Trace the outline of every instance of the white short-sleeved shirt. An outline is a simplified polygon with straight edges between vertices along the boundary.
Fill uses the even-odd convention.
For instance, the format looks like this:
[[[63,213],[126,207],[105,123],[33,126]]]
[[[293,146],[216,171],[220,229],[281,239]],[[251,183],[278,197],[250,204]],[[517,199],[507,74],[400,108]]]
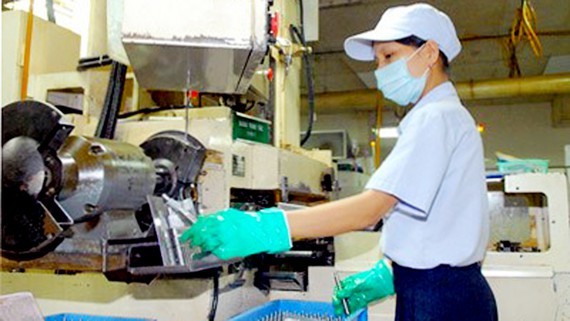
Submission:
[[[422,98],[404,118],[399,127],[399,138],[393,150],[367,183],[366,188],[385,192],[398,198],[397,204],[385,218],[381,241],[381,246],[386,256],[400,265],[418,269],[429,269],[444,263],[453,266],[464,266],[483,260],[489,236],[489,216],[482,141],[473,119],[461,102],[454,87],[449,81],[435,88]]]

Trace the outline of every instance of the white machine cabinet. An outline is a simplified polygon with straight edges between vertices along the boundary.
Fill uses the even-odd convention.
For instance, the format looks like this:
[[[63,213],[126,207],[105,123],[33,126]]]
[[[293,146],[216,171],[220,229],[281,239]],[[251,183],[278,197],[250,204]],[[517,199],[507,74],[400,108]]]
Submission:
[[[510,252],[489,251],[483,264],[483,273],[491,285],[496,297],[500,321],[570,321],[570,232],[567,177],[561,173],[548,174],[523,174],[505,176],[503,183],[505,195],[516,198],[519,194],[541,199],[541,207],[530,206],[526,212],[529,216],[526,222],[537,222],[535,227],[542,226],[542,232],[546,237],[543,251],[537,252],[516,251]],[[310,300],[328,300],[332,294],[333,282],[333,272],[337,272],[343,277],[369,268],[382,256],[378,244],[380,233],[356,232],[335,237],[335,251],[336,259],[334,267],[313,267],[309,273],[309,292],[302,295],[302,298]],[[369,307],[369,321],[394,321],[395,299],[391,298],[380,303]],[[298,294],[281,292],[272,294],[272,298],[298,298]],[[521,204],[504,204],[507,212],[517,206],[519,211]],[[535,239],[539,238],[538,229],[532,228],[529,234]],[[536,241],[535,247],[540,247]]]

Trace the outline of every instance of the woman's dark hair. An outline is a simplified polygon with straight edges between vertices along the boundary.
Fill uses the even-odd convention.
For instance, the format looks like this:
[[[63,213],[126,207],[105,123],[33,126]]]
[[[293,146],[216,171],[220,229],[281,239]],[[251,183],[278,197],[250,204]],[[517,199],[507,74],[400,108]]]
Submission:
[[[394,41],[401,44],[418,48],[420,47],[427,42],[427,41],[413,35],[411,35],[411,36],[396,40]],[[449,68],[450,68],[448,59],[444,53],[440,50],[439,53],[441,59],[442,59],[444,71],[449,74]]]

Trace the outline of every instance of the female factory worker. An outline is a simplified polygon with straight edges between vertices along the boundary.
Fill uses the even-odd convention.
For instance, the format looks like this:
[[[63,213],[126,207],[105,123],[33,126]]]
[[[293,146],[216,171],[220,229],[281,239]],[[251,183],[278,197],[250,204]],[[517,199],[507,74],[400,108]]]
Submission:
[[[385,256],[392,261],[393,279],[383,259],[371,269],[348,277],[335,290],[333,301],[337,312],[342,312],[341,299],[347,299],[350,310],[355,311],[396,291],[396,320],[473,321],[497,321],[496,306],[492,291],[481,273],[480,264],[484,257],[489,233],[489,223],[482,143],[474,121],[462,104],[447,73],[448,63],[459,54],[461,47],[453,23],[446,14],[427,4],[416,4],[390,8],[382,16],[375,29],[348,38],[343,46],[349,56],[358,60],[377,61],[375,75],[379,89],[385,97],[403,106],[413,104],[412,108],[399,125],[400,136],[393,150],[367,183],[365,191],[355,196],[306,209],[286,213],[277,209],[267,209],[252,213],[230,209],[203,217],[180,238],[224,259],[264,252],[275,253],[291,249],[291,238],[310,238],[330,236],[361,229],[373,225],[383,218],[384,222],[381,245]]]

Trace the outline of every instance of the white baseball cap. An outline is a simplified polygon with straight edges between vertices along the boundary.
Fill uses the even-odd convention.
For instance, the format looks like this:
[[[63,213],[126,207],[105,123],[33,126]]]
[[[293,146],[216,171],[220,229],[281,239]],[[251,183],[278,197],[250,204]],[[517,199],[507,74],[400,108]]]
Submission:
[[[399,6],[390,8],[385,11],[377,25],[373,30],[358,34],[347,38],[344,43],[344,48],[348,56],[356,60],[367,61],[371,61],[375,59],[373,48],[373,42],[393,41],[405,38],[413,35],[427,41],[432,40],[436,42],[449,61],[451,61],[458,55],[461,50],[461,45],[452,21],[446,14],[428,4],[422,3],[419,3],[406,6]]]

